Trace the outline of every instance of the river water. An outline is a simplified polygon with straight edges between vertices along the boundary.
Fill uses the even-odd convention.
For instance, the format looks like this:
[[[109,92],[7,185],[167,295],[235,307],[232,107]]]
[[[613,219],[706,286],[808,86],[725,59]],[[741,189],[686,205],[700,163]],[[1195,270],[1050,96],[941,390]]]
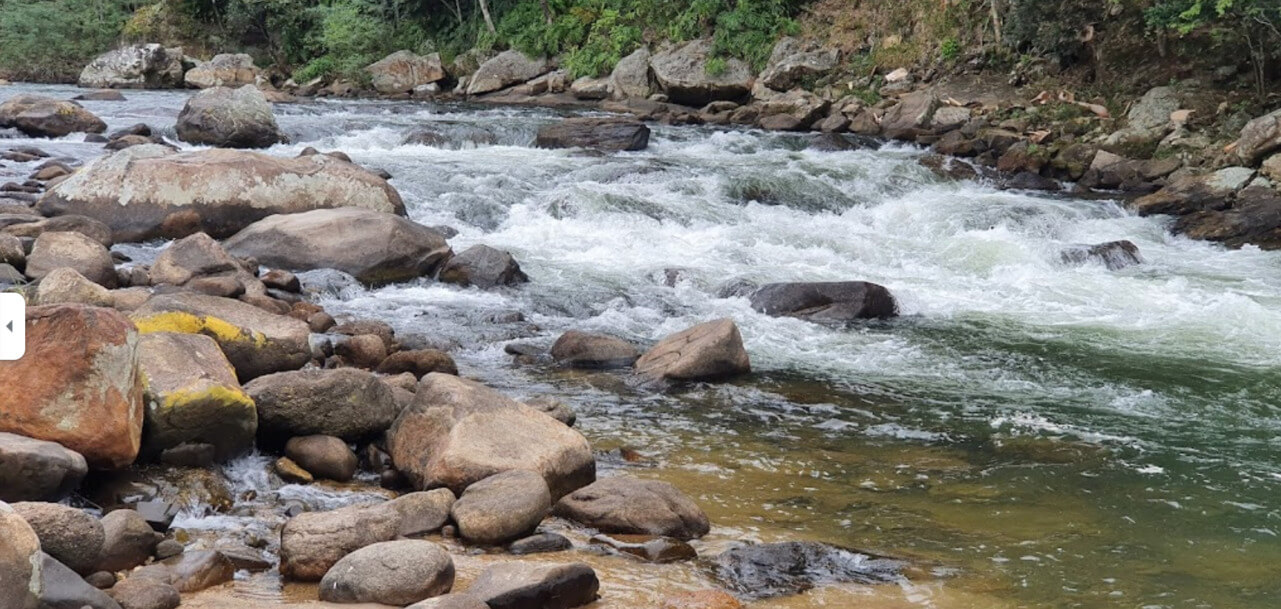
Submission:
[[[912,559],[930,576],[879,589],[832,587],[758,606],[1194,608],[1276,608],[1281,593],[1281,253],[1219,247],[1170,235],[1161,218],[1139,218],[1114,202],[999,191],[981,183],[944,181],[916,162],[922,151],[906,147],[840,152],[806,150],[806,136],[657,125],[647,151],[607,155],[531,148],[536,127],[558,117],[548,110],[378,102],[324,101],[275,107],[281,126],[294,142],[267,151],[291,156],[306,146],[346,151],[359,164],[389,170],[415,221],[456,227],[455,251],[480,242],[511,251],[533,281],[517,289],[484,291],[420,282],[369,290],[309,274],[329,311],[377,318],[451,350],[463,373],[519,398],[548,394],[576,407],[580,428],[601,452],[602,470],[667,480],[687,491],[708,511],[716,528],[698,548],[709,554],[735,540],[819,540]],[[548,345],[567,329],[609,332],[645,345],[685,326],[729,316],[739,324],[756,373],[737,382],[654,393],[615,373],[585,373],[516,365],[502,348],[511,341]],[[902,318],[840,329],[756,314],[742,298],[719,298],[719,288],[735,281],[870,280],[886,286],[898,297]],[[710,585],[698,565],[647,567],[598,556],[607,606],[646,606],[658,592]],[[85,102],[114,128],[144,121],[169,132],[186,95],[180,92],[125,92],[129,102]],[[1061,263],[1063,247],[1128,238],[1139,246],[1146,263],[1119,271]],[[72,136],[59,142],[11,140],[82,160],[101,150]],[[426,127],[450,134],[454,145],[400,145],[407,132]],[[72,87],[0,88],[0,97],[28,89],[70,97]],[[459,550],[461,574],[486,560]],[[615,457],[623,447],[640,452],[641,464]],[[232,472],[263,467],[258,457],[234,464]],[[0,176],[24,175],[28,169],[10,164]],[[680,269],[675,285],[665,285],[666,269]],[[188,519],[216,530],[222,520]]]

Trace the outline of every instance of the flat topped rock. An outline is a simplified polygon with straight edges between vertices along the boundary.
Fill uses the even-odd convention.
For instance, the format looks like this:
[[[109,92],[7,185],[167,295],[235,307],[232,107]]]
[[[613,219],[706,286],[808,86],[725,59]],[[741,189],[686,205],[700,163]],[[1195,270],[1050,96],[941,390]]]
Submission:
[[[868,585],[898,582],[904,579],[900,573],[905,564],[900,561],[857,552],[828,544],[812,542],[785,542],[781,543],[746,545],[728,550],[712,559],[713,574],[724,586],[745,598],[754,600],[797,594],[823,584],[854,583]]]
[[[647,148],[651,130],[641,122],[633,119],[611,118],[577,117],[540,128],[535,141],[535,146],[543,148],[574,148],[578,147],[609,151],[637,151]]]

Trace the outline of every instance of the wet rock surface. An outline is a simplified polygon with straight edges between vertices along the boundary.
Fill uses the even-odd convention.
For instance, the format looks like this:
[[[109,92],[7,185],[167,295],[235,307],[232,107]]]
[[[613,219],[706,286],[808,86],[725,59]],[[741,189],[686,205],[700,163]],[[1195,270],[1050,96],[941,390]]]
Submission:
[[[761,599],[801,593],[818,585],[840,583],[855,583],[868,585],[898,581],[903,562],[867,555],[826,544],[809,542],[783,542],[779,543],[748,545],[728,550],[710,560],[710,564],[716,578],[729,589],[746,598]]]

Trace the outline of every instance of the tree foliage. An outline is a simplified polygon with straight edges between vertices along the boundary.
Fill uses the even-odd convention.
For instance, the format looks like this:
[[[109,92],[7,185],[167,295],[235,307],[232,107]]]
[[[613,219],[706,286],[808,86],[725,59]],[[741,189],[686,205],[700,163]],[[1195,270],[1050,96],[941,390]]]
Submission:
[[[74,79],[89,60],[114,44],[125,21],[144,3],[130,0],[0,0],[0,72],[9,78],[36,81],[54,81]]]

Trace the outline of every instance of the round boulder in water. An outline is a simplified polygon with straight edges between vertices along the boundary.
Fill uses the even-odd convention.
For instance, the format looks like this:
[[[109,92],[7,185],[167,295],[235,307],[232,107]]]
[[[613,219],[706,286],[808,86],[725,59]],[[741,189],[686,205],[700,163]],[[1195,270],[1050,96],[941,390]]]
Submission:
[[[230,148],[265,148],[286,140],[278,127],[270,104],[262,92],[254,85],[246,85],[235,89],[217,86],[206,89],[192,96],[181,111],[175,127],[179,140],[193,144]]]
[[[555,506],[553,514],[608,533],[660,535],[685,540],[705,536],[710,530],[709,520],[701,508],[677,488],[665,482],[620,476],[599,480],[564,497]]]
[[[446,551],[435,543],[419,540],[401,540],[373,544],[353,552],[336,563],[321,580],[319,592],[320,599],[327,602],[348,603],[379,603],[389,605],[404,606],[447,593],[452,589],[455,574],[453,560]]]
[[[844,322],[862,319],[882,319],[897,316],[897,304],[888,289],[878,284],[860,281],[843,282],[805,282],[768,284],[755,291],[749,298],[753,310],[773,316],[789,316],[816,322]]]
[[[553,344],[550,353],[557,362],[570,367],[595,369],[628,367],[632,365],[640,355],[637,349],[625,340],[613,336],[571,330],[566,332]]]
[[[522,470],[513,470],[492,476],[469,486],[452,506],[451,514],[458,527],[460,535],[469,542],[487,545],[500,545],[530,534],[551,510],[551,496],[545,480],[538,473]]]

